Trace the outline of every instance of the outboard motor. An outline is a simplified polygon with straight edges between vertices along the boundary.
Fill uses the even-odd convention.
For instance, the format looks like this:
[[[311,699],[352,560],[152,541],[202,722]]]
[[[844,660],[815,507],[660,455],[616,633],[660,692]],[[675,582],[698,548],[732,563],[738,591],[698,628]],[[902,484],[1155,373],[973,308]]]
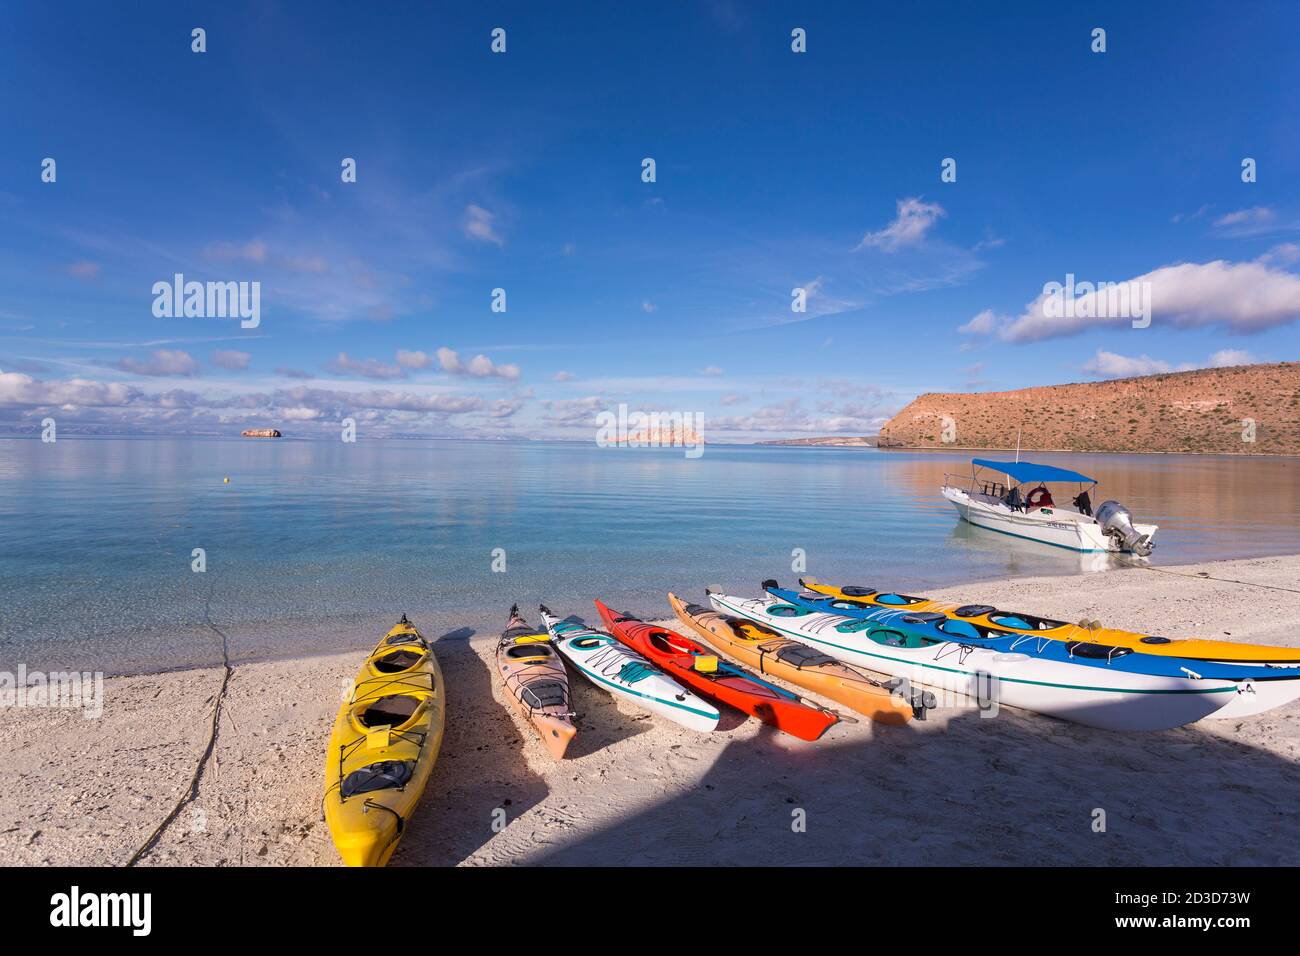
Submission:
[[[1140,533],[1134,527],[1131,514],[1128,509],[1115,500],[1107,500],[1096,509],[1095,518],[1105,534],[1114,538],[1119,542],[1121,550],[1130,552],[1139,556],[1148,556],[1152,553],[1153,547],[1148,535]]]

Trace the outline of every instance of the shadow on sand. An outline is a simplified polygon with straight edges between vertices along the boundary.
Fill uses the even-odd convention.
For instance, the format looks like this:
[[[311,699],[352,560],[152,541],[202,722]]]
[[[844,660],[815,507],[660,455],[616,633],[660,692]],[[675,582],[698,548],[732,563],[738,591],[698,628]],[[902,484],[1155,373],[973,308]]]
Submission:
[[[493,809],[503,808],[511,819],[543,800],[549,791],[543,779],[528,768],[512,718],[493,697],[492,672],[468,642],[475,632],[467,626],[443,635],[434,644],[447,689],[447,726],[437,764],[427,790],[390,865],[397,866],[457,865],[493,838]]]
[[[958,712],[943,729],[876,727],[871,740],[790,747],[767,730],[757,739],[729,744],[696,787],[609,827],[527,860],[530,864],[569,865],[855,864],[860,865],[1294,865],[1300,862],[1300,818],[1290,800],[1300,784],[1300,766],[1277,755],[1194,728],[1140,735],[1115,734],[1004,709],[996,719],[981,719],[974,710]],[[1099,811],[1105,811],[1105,833],[1094,830]],[[807,823],[803,833],[795,825],[801,816]]]

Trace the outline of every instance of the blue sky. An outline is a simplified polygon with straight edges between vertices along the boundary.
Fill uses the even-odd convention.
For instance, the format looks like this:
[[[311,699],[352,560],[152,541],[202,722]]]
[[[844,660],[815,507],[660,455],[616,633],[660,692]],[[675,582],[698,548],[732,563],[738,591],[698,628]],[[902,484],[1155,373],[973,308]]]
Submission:
[[[630,407],[703,413],[709,441],[868,433],[919,392],[1001,389],[1215,364],[1300,359],[1300,108],[1299,8],[1294,4],[1012,4],[462,4],[403,4],[262,3],[5,5],[0,29],[0,428],[28,427],[53,414],[64,428],[192,433],[271,423],[297,434],[332,434],[345,414],[362,422],[361,433],[590,438],[600,409]],[[1123,321],[1043,325],[1032,314],[1045,282],[1150,280],[1156,313],[1148,329]],[[261,321],[154,316],[152,285],[179,272],[188,280],[260,282]],[[810,289],[807,313],[791,312],[792,288]],[[357,160],[357,182],[340,182],[342,158]],[[490,52],[492,28],[506,29],[506,53]],[[206,29],[207,53],[191,52],[192,28]],[[1241,182],[1242,158],[1257,160],[1257,182]],[[791,52],[793,28],[807,30],[807,53]],[[492,289],[506,289],[507,312],[490,311]],[[1106,29],[1106,53],[1091,52],[1093,27]],[[956,183],[939,179],[945,157],[957,160]],[[642,158],[655,158],[657,182],[642,182]],[[41,182],[43,158],[56,159],[56,182]]]

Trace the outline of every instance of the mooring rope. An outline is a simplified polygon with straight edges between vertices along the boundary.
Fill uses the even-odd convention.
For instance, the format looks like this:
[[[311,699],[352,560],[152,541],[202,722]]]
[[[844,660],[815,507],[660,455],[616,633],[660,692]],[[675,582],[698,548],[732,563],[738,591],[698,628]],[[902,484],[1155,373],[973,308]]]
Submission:
[[[1216,581],[1223,583],[1230,583],[1264,589],[1300,594],[1300,589],[1290,588],[1245,581],[1215,577],[1205,573],[1189,574],[1172,570],[1167,568],[1155,567],[1147,565],[1130,565],[1132,566],[1191,579]]]

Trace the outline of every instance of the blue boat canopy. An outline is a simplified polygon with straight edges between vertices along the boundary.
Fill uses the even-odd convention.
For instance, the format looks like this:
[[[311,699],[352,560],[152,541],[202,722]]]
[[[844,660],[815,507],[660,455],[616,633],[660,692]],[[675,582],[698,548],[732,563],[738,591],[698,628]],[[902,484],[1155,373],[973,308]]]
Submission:
[[[1023,461],[1017,462],[980,459],[972,459],[973,465],[991,468],[1006,474],[1020,483],[1041,482],[1070,482],[1095,483],[1094,479],[1073,471],[1052,466]]]

